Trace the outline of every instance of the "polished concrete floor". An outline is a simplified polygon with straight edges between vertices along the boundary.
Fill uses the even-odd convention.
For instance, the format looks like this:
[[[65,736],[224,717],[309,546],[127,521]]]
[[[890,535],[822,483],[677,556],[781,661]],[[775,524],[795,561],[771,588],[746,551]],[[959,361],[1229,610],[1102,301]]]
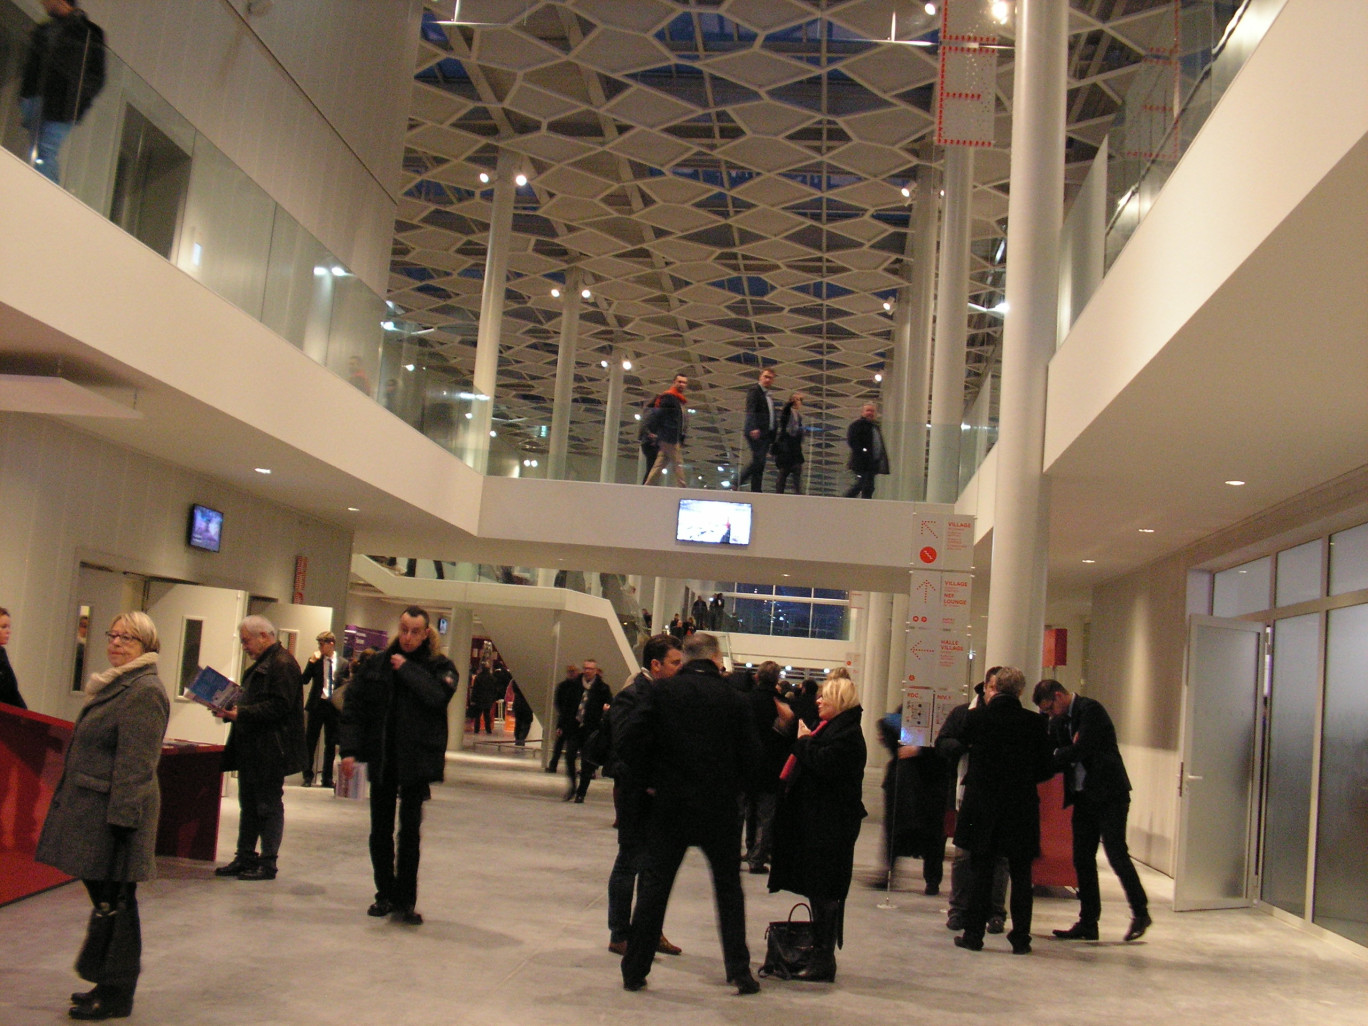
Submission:
[[[410,928],[364,915],[371,898],[365,804],[342,801],[319,789],[287,788],[287,827],[278,880],[264,884],[215,879],[206,864],[163,859],[160,879],[141,888],[145,939],[144,972],[133,1021],[226,1026],[336,1022],[366,1026],[559,1023],[769,1024],[934,1021],[942,1023],[1197,1024],[1361,1026],[1368,1021],[1368,957],[1254,911],[1173,914],[1169,879],[1141,869],[1154,903],[1155,925],[1140,943],[1120,943],[1128,918],[1115,878],[1104,868],[1103,941],[1078,944],[1048,940],[1049,929],[1072,923],[1077,903],[1066,897],[1037,899],[1034,955],[1013,959],[1002,936],[977,955],[954,948],[944,924],[944,899],[922,896],[918,868],[907,862],[906,888],[890,895],[897,908],[881,908],[884,894],[858,886],[851,894],[838,980],[832,985],[763,981],[760,995],[740,999],[724,982],[706,865],[696,851],[685,861],[669,911],[665,932],[685,954],[657,960],[645,992],[623,992],[616,958],[606,951],[605,882],[615,851],[609,786],[596,781],[584,806],[560,802],[561,779],[543,775],[532,762],[466,755],[453,760],[448,778],[427,808],[419,904],[427,923]],[[80,886],[67,886],[0,908],[0,1025],[25,1026],[65,1021],[66,994],[79,983],[70,969],[89,907]],[[749,931],[754,965],[763,959],[765,922],[786,915],[792,898],[767,893],[763,877],[746,875]],[[878,826],[870,819],[857,850],[857,872],[868,872],[877,857]],[[229,857],[236,828],[236,802],[225,799],[220,852]],[[878,788],[868,786],[866,804],[875,809]]]

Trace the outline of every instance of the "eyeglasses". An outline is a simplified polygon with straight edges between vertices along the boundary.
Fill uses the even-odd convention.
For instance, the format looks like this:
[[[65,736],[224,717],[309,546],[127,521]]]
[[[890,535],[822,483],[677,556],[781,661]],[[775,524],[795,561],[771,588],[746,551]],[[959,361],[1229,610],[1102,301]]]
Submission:
[[[130,634],[112,631],[108,631],[105,636],[112,641],[116,641],[122,643],[131,643],[140,641],[138,637]]]

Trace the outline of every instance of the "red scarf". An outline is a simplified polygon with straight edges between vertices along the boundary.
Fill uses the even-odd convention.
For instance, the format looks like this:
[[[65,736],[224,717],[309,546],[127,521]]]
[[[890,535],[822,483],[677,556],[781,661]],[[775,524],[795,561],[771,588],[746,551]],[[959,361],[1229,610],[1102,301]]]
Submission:
[[[795,753],[789,755],[779,777],[782,783],[788,784],[797,774],[798,765]],[[812,730],[809,736],[814,737],[822,731],[831,720],[822,720],[817,727]]]

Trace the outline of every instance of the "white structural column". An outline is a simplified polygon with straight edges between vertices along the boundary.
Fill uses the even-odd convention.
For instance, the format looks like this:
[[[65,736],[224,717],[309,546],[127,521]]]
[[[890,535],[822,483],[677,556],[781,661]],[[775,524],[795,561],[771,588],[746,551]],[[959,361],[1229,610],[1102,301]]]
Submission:
[[[561,297],[561,323],[553,401],[553,409],[549,440],[547,478],[555,480],[566,479],[568,432],[573,402],[573,392],[581,303],[581,274],[578,268],[571,268],[567,271]]]
[[[881,392],[883,433],[888,450],[890,469],[886,498],[903,499],[903,483],[909,472],[909,465],[912,458],[911,445],[905,440],[908,402],[908,374],[910,355],[911,327],[910,284],[899,288],[895,303],[890,345],[884,366]],[[905,238],[905,251],[902,275],[909,279],[912,273],[910,256],[913,243],[910,225]]]
[[[901,403],[897,434],[891,444],[897,463],[892,483],[891,498],[907,501],[920,501],[926,494],[927,414],[930,396],[933,311],[935,299],[937,236],[940,203],[938,176],[930,165],[922,165],[918,172],[918,189],[911,223],[910,272],[909,283],[901,291],[895,333]]]
[[[936,310],[927,491],[927,502],[952,503],[958,498],[959,450],[964,398],[968,302],[968,280],[974,157],[973,149],[963,146],[945,147],[944,200]]]
[[[672,582],[668,578],[656,577],[654,584],[652,607],[652,634],[658,634],[667,630],[674,611],[670,599]]]
[[[464,745],[464,716],[468,703],[469,681],[468,662],[473,634],[473,611],[468,607],[454,607],[449,614],[449,626],[446,641],[447,650],[459,673],[457,692],[448,706],[448,747],[452,750],[460,751]]]
[[[616,480],[624,382],[623,356],[615,349],[610,356],[608,393],[605,403],[605,415],[599,482],[613,484]]]
[[[493,402],[496,390],[500,340],[516,188],[514,180],[515,156],[510,150],[500,150],[494,176],[489,238],[477,334],[477,345],[472,391],[485,398],[473,400],[473,415],[465,461],[482,474],[487,472]]]
[[[1067,28],[1068,7],[1053,0],[1020,0],[1017,9],[1017,43],[1014,83],[1006,296],[1009,309],[1004,327],[996,491],[985,665],[1018,665],[1031,683],[1040,676],[1050,502],[1042,473],[1048,363],[1055,349],[1057,326],[1057,272],[1063,196]]]
[[[862,674],[858,682],[861,702],[863,709],[862,728],[867,748],[867,760],[869,764],[881,764],[883,749],[879,742],[878,721],[887,710],[883,705],[886,697],[889,656],[891,597],[886,593],[868,593],[868,612],[862,649]]]

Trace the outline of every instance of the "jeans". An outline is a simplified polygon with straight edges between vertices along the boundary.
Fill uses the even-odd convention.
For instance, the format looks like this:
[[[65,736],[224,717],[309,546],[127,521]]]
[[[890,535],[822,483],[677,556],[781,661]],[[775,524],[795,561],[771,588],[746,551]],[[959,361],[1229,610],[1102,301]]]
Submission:
[[[274,868],[284,831],[283,777],[265,782],[249,780],[239,775],[239,796],[240,818],[236,854],[250,858],[256,855],[258,839],[260,843],[260,861],[269,867]]]
[[[427,783],[403,786],[372,782],[370,795],[371,827],[369,842],[377,900],[388,900],[400,908],[411,910],[415,907],[420,851],[423,804],[431,794]],[[394,832],[397,804],[399,825],[397,861]]]
[[[32,133],[32,161],[34,168],[55,183],[60,184],[60,172],[58,160],[59,151],[73,127],[73,123],[45,120],[41,118],[42,99],[38,96],[20,99],[22,125]]]

